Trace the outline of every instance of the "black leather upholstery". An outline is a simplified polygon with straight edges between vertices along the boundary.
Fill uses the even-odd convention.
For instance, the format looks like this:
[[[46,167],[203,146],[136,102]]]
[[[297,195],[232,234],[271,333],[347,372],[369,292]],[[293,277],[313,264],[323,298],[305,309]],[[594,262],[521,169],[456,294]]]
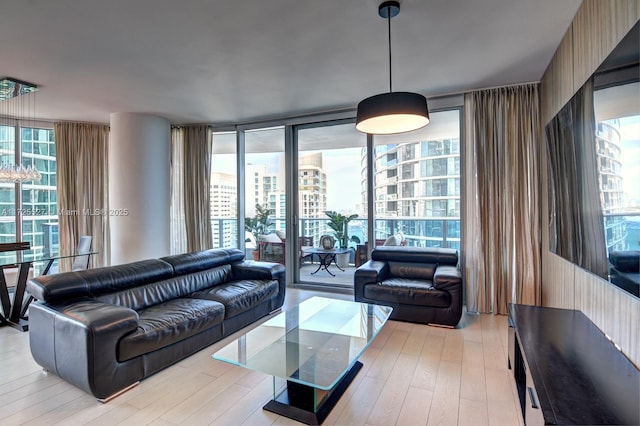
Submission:
[[[117,348],[118,361],[124,361],[169,345],[184,339],[221,323],[224,318],[225,306],[217,302],[206,300],[176,298],[140,311],[137,327],[135,331],[123,337]]]
[[[254,306],[276,295],[278,291],[278,286],[276,281],[270,281],[266,283],[261,280],[241,280],[215,286],[199,292],[193,293],[191,297],[198,298],[202,298],[219,302],[225,306],[224,312],[225,318],[229,318],[251,309]]]
[[[245,262],[241,251],[234,249],[218,249],[166,257],[110,267],[39,277],[29,280],[27,290],[39,300],[30,306],[30,341],[33,358],[43,367],[98,398],[107,398],[122,389],[246,326],[283,305],[285,291],[285,274],[283,265],[260,262]]]
[[[48,275],[38,277],[36,284],[27,284],[28,291],[35,299],[51,303],[84,297],[94,297],[98,295],[162,280],[173,276],[173,268],[165,262],[155,259],[151,259],[138,262],[115,266],[91,269],[82,271]]]
[[[426,248],[399,246],[379,246],[372,251],[371,259],[356,270],[354,277],[355,301],[393,306],[392,319],[414,322],[455,326],[460,320],[462,313],[462,279],[458,264],[457,250],[452,249]]]

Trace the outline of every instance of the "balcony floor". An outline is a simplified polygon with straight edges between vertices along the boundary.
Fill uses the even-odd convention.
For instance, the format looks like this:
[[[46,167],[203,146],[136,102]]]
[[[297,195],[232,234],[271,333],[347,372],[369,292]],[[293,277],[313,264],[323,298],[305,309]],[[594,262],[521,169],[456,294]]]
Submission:
[[[325,285],[331,287],[340,287],[353,290],[354,274],[356,269],[353,265],[349,265],[343,272],[333,263],[328,268],[331,273],[335,274],[335,277],[332,276],[323,269],[312,275],[312,274],[318,267],[318,263],[316,262],[312,264],[305,263],[300,270],[300,278],[299,282],[302,284],[308,284],[317,285],[315,284]]]

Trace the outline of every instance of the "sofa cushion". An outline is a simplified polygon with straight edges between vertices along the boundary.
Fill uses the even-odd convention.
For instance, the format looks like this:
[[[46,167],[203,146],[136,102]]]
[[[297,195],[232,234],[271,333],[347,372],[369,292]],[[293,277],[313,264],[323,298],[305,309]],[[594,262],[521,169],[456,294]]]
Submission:
[[[384,302],[400,304],[415,305],[446,308],[450,306],[451,300],[449,292],[438,290],[434,287],[431,281],[414,279],[400,278],[391,278],[378,283],[365,285],[364,290],[364,297],[368,299]]]
[[[390,275],[400,278],[405,278],[432,281],[436,267],[436,264],[424,263],[406,262],[388,261]]]
[[[264,234],[259,236],[258,238],[258,242],[277,243],[282,243],[282,239],[276,234],[274,233],[270,233],[272,234]]]
[[[260,303],[270,298],[278,293],[278,280],[241,280],[223,284],[198,292],[192,294],[191,297],[216,301],[222,303],[225,307],[225,318],[229,318],[235,316],[251,309]]]
[[[383,246],[399,246],[401,241],[400,240],[395,234],[387,238],[383,244]]]
[[[125,336],[118,345],[118,360],[122,362],[140,355],[165,347],[217,325],[223,321],[225,309],[223,305],[217,302],[203,299],[179,298],[138,311],[139,316],[138,327],[134,332]]]

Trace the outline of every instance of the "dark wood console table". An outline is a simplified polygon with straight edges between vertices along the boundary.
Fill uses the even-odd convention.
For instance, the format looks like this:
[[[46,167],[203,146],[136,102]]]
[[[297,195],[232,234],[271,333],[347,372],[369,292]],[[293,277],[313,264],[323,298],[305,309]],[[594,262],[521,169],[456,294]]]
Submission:
[[[525,424],[576,424],[583,425],[606,424],[640,424],[640,372],[581,311],[510,304],[509,309],[509,366],[513,371]]]

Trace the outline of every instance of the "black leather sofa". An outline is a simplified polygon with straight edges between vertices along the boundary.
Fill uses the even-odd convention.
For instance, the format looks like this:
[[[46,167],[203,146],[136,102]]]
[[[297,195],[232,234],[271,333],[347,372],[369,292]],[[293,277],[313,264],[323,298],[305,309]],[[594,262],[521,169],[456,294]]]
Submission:
[[[462,315],[462,278],[458,263],[458,256],[456,249],[427,248],[395,246],[379,246],[372,251],[371,259],[356,270],[354,276],[355,301],[393,306],[392,319],[420,323],[453,326],[457,325]]]
[[[143,379],[267,315],[283,305],[285,294],[285,266],[273,263],[244,261],[244,254],[238,249],[214,249],[77,272],[35,277],[28,282],[27,289],[37,300],[29,309],[29,336],[33,358],[45,369],[100,399],[107,399]]]

